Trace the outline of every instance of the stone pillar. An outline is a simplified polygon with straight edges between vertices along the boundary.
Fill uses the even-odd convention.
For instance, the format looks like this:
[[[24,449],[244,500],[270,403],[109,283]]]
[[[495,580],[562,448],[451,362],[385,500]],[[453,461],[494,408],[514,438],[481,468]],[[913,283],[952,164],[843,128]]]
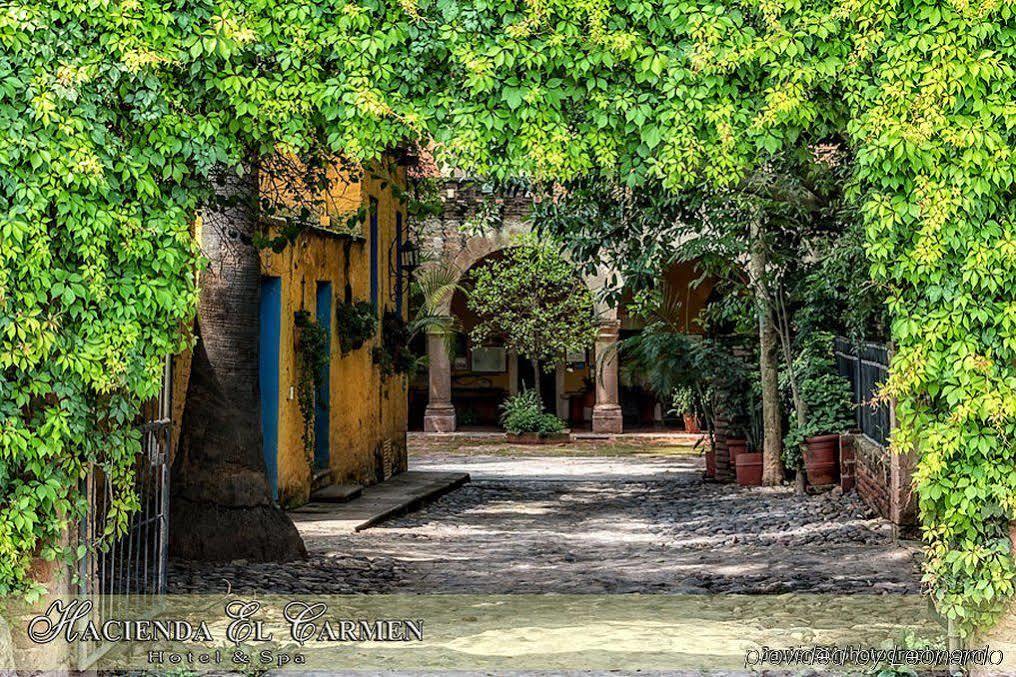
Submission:
[[[428,329],[427,339],[429,368],[429,399],[424,415],[424,432],[453,432],[456,428],[455,410],[451,400],[451,364],[446,339],[447,331],[442,325]]]
[[[565,386],[566,364],[560,364],[556,366],[555,375],[555,383],[556,405],[555,412],[558,417],[566,421],[568,420],[568,400],[564,394]]]
[[[599,433],[621,433],[623,425],[618,395],[618,363],[616,347],[619,335],[620,323],[617,319],[601,322],[595,344],[595,367],[596,399],[592,416],[592,431]]]
[[[508,390],[509,396],[515,396],[518,392],[518,355],[516,351],[513,350],[508,352],[507,357]]]

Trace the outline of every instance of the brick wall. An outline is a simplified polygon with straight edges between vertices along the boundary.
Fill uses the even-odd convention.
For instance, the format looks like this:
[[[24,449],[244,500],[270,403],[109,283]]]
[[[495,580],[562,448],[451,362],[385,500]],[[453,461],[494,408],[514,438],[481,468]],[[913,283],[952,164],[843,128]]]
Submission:
[[[733,481],[735,474],[735,469],[731,466],[729,458],[729,449],[727,445],[728,430],[729,422],[724,414],[718,413],[715,419],[715,428],[714,433],[716,460],[716,480],[722,482],[729,482]]]
[[[867,505],[901,529],[902,533],[907,536],[915,535],[917,522],[916,496],[912,487],[912,473],[917,457],[913,454],[894,454],[863,435],[852,434],[843,436],[843,448],[852,450],[855,459],[854,466],[857,492]]]
[[[852,449],[855,457],[855,474],[856,490],[863,501],[884,518],[889,519],[891,515],[890,487],[891,479],[889,452],[861,435],[844,435],[843,440],[843,447]]]
[[[450,178],[444,182],[441,192],[444,207],[441,215],[427,218],[421,228],[422,249],[432,255],[441,255],[448,260],[454,260],[457,254],[468,247],[470,238],[477,235],[476,229],[471,227],[478,220],[485,220],[493,217],[493,223],[487,224],[511,230],[529,230],[525,221],[531,209],[531,197],[521,192],[508,195],[487,192],[482,184],[471,180]]]

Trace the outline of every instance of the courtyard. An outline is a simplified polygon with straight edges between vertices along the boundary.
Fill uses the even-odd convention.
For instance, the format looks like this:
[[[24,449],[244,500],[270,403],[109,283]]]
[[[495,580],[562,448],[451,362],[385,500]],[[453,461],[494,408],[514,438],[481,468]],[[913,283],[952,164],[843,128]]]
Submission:
[[[791,593],[910,595],[920,592],[919,543],[894,541],[889,523],[875,515],[853,495],[835,491],[813,496],[797,496],[791,486],[748,489],[702,481],[704,460],[686,439],[636,435],[580,440],[564,445],[519,446],[506,444],[500,435],[409,436],[411,469],[469,472],[471,481],[419,510],[358,533],[333,533],[319,521],[296,521],[310,556],[306,561],[281,564],[238,561],[221,564],[170,562],[170,593],[346,594],[351,593],[467,594],[626,593],[773,595]]]

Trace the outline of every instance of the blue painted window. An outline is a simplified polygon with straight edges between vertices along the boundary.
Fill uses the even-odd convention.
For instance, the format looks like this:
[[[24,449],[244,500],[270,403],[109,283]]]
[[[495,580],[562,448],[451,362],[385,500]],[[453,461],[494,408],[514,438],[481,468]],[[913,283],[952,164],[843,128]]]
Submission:
[[[259,337],[258,341],[259,357],[259,392],[261,408],[262,444],[267,476],[273,499],[278,499],[278,447],[280,388],[279,357],[280,353],[281,311],[281,277],[263,277],[261,281],[259,308]]]
[[[315,438],[314,461],[315,469],[324,469],[330,467],[330,362],[322,365],[322,373],[318,376],[319,386],[316,394],[314,428]],[[326,338],[325,348],[326,354],[330,355],[331,337],[332,297],[332,283],[325,281],[318,281],[316,291],[316,319],[318,326],[324,330]]]
[[[379,307],[379,251],[378,202],[376,198],[371,197],[369,201],[370,275],[370,301],[376,308]]]
[[[396,215],[396,262],[395,299],[396,311],[401,318],[403,309],[403,254],[402,254],[404,235],[403,230],[403,214],[397,210]]]

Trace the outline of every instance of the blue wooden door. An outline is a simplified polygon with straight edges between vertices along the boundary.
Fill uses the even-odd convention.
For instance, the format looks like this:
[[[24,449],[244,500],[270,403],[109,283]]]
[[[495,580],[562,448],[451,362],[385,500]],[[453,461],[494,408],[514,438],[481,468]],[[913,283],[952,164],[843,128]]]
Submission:
[[[377,199],[370,197],[369,202],[369,247],[370,283],[370,302],[374,304],[375,308],[379,307],[379,232],[378,213],[379,205]]]
[[[322,373],[318,376],[319,387],[316,394],[314,428],[315,439],[314,464],[316,469],[324,469],[330,467],[330,440],[329,435],[330,423],[330,364],[326,363],[322,368]],[[330,356],[331,334],[332,299],[332,284],[328,282],[318,282],[316,292],[316,317],[318,326],[324,330],[326,338],[325,353]]]
[[[277,277],[263,277],[261,282],[259,312],[259,386],[263,440],[262,444],[268,481],[271,489],[273,499],[278,499],[278,453],[280,378],[279,367],[281,324],[281,279]]]

